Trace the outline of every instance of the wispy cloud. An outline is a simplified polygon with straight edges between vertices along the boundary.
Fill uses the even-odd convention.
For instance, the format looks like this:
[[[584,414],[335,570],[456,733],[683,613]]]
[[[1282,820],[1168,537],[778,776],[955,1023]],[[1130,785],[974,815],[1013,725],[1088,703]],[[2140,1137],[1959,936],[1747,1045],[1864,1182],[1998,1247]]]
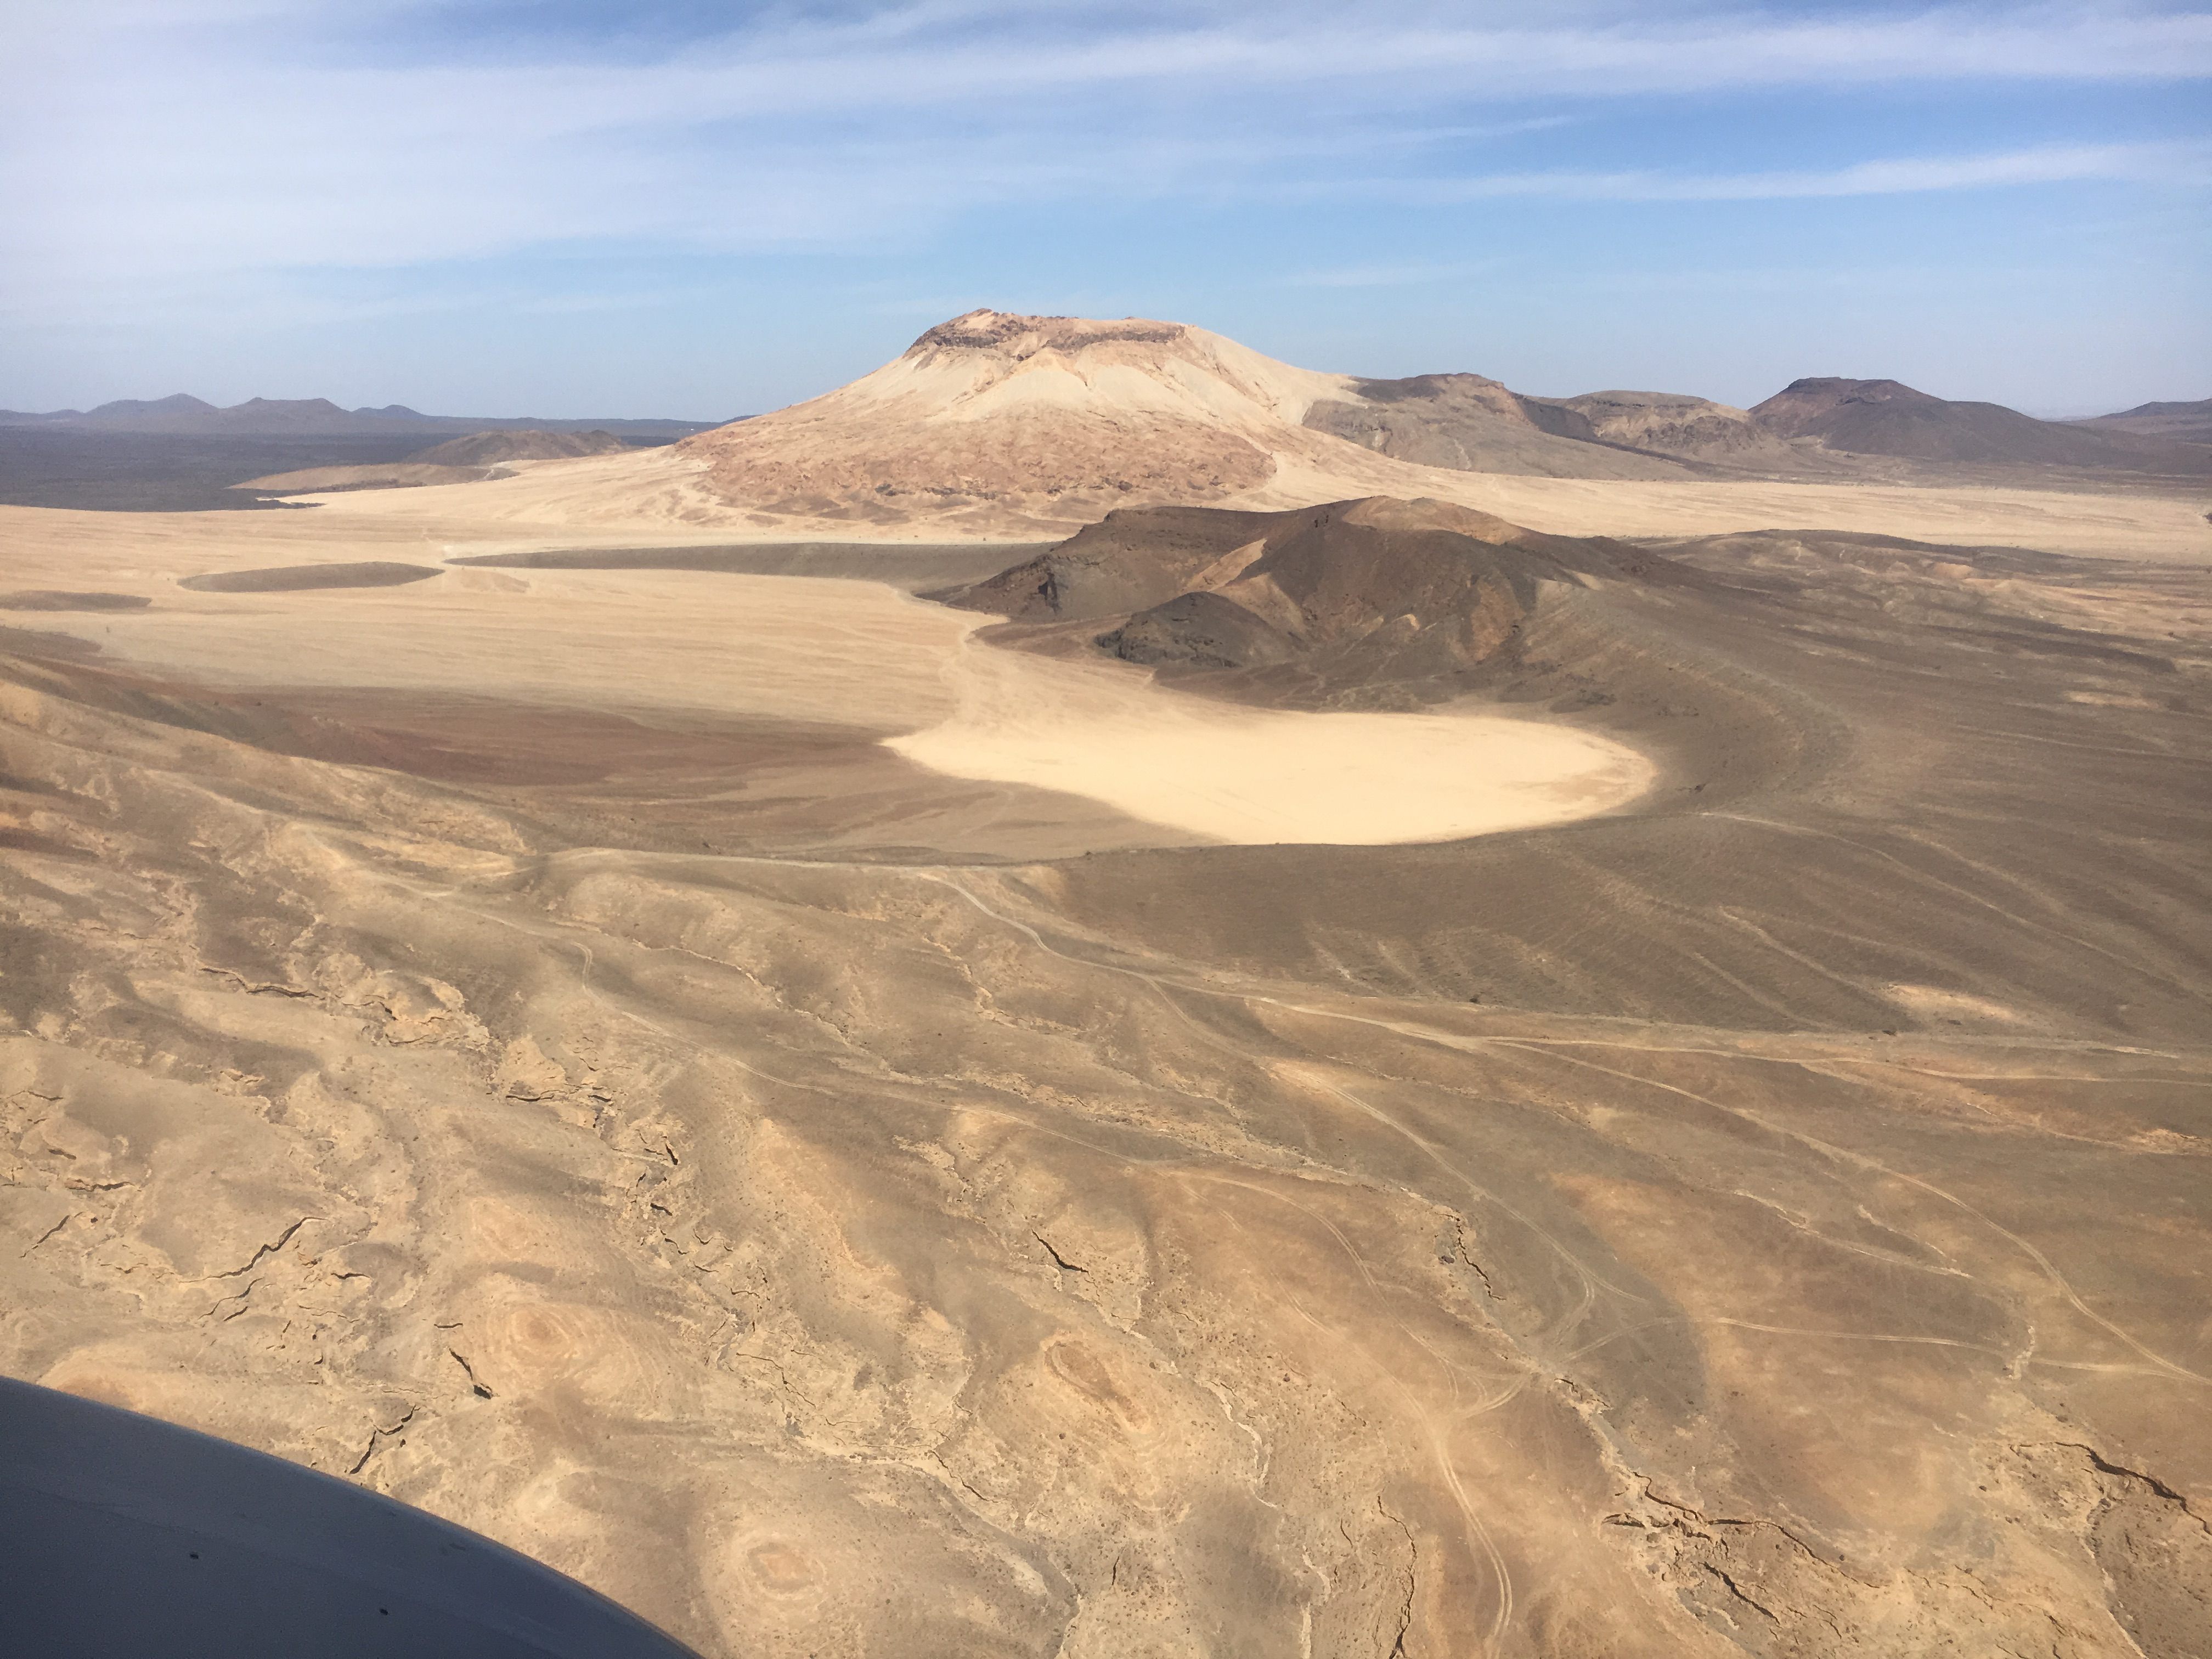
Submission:
[[[1549,171],[1409,181],[1371,181],[1357,188],[1427,204],[1520,197],[1599,201],[1715,202],[1861,197],[2098,180],[2133,179],[2194,185],[2212,181],[2212,144],[2139,143],[2043,147],[1978,155],[1918,156],[1869,161],[1832,169],[1679,175],[1647,170],[1610,173]]]
[[[1637,166],[1468,171],[1468,153],[1586,118],[1610,100],[1795,88],[2184,79],[2212,76],[2212,14],[2106,4],[1777,14],[1755,8],[1566,3],[1532,21],[1526,5],[1377,0],[1356,10],[1314,0],[1063,4],[1008,0],[759,9],[735,26],[702,27],[700,8],[635,3],[503,14],[513,27],[492,40],[472,9],[429,0],[81,0],[71,7],[20,8],[0,73],[0,210],[11,245],[0,296],[20,316],[154,291],[180,275],[436,264],[547,248],[653,247],[729,252],[884,245],[980,208],[1164,197],[1276,199],[1309,189],[1438,204],[1510,197],[1686,202],[1869,195],[2100,179],[2197,177],[2202,155],[2153,144],[2060,145],[1960,157],[1868,159],[1820,168],[1719,173]],[[1316,287],[1400,285],[1443,278],[1386,261],[1288,279]]]

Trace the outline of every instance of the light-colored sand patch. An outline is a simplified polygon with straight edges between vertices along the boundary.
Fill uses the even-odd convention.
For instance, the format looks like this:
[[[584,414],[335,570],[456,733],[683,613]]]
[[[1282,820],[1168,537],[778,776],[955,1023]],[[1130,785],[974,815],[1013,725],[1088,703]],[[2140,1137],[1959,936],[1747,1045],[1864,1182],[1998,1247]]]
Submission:
[[[1296,713],[1243,708],[1161,688],[1131,665],[1043,659],[982,645],[968,637],[947,665],[958,709],[944,722],[888,742],[899,754],[953,776],[1043,787],[1097,799],[1130,816],[1227,842],[1370,844],[1438,840],[1572,820],[1626,805],[1649,788],[1656,773],[1648,760],[1621,744],[1563,726],[1474,714]]]
[[[54,625],[100,646],[106,660],[218,688],[386,688],[412,692],[440,691],[564,708],[619,712],[658,709],[826,724],[890,734],[933,722],[953,709],[942,668],[971,619],[913,601],[882,584],[822,579],[658,572],[531,572],[527,583],[494,586],[481,579],[506,573],[451,570],[438,578],[403,587],[297,593],[198,593],[175,588],[153,610],[118,615],[54,617]]]

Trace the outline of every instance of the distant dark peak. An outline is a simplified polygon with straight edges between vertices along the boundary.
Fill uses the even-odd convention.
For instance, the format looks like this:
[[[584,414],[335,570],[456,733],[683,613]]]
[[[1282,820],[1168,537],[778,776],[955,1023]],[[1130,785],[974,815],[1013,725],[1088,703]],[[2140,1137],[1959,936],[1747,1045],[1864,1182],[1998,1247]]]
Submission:
[[[249,412],[258,414],[279,412],[342,416],[346,412],[329,399],[319,398],[307,399],[271,399],[257,397],[231,407],[231,413]]]
[[[1837,403],[1876,403],[1898,401],[1936,403],[1942,400],[1893,380],[1859,380],[1839,377],[1808,377],[1793,381],[1781,395],[1826,396]]]
[[[1795,381],[1749,411],[1756,422],[1781,436],[1821,435],[1833,440],[1835,422],[1846,417],[1846,411],[1891,410],[1891,419],[1911,411],[1933,416],[1953,405],[1893,380],[1861,380],[1841,377],[1806,377]],[[1843,442],[1832,447],[1852,448],[1857,446]]]
[[[394,404],[379,408],[364,406],[355,409],[351,413],[364,417],[418,421],[427,418],[421,412],[405,405]]]
[[[2212,398],[2191,401],[2157,401],[2147,403],[2120,412],[2121,417],[2171,416],[2212,415]]]
[[[1500,386],[1502,383],[1473,373],[1425,374],[1395,380],[1360,379],[1355,383],[1359,395],[1372,403],[1388,403],[1440,398],[1455,391]]]
[[[214,413],[216,406],[189,394],[180,392],[155,400],[119,399],[103,404],[86,413],[92,417],[155,415],[171,413]]]

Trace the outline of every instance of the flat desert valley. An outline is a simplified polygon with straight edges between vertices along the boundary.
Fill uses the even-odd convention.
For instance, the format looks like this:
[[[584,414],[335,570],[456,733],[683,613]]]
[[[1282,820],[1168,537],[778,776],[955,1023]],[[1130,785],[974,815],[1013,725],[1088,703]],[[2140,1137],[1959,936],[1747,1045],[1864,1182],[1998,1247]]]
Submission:
[[[1612,401],[1553,415],[1468,375],[1420,388],[1289,368],[1195,329],[975,314],[823,399],[652,449],[520,459],[466,483],[346,478],[270,511],[127,513],[0,507],[0,1371],[202,1429],[392,1494],[551,1563],[716,1659],[776,1656],[2047,1656],[2205,1659],[2212,1601],[2212,478],[2058,462],[1860,460],[1774,416]]]

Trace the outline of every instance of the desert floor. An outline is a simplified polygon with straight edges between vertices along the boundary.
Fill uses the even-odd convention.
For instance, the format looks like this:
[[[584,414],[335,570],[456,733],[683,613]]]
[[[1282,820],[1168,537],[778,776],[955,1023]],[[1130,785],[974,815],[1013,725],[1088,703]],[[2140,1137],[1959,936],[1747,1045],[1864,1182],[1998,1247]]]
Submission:
[[[1553,531],[1636,535],[1714,580],[1690,600],[1627,592],[1541,645],[1604,698],[1322,715],[1225,703],[1096,657],[1019,650],[915,591],[1014,562],[1014,546],[739,544],[725,528],[536,522],[467,486],[240,514],[1,511],[0,1370],[198,1426],[391,1492],[574,1572],[710,1654],[2198,1655],[2212,1620],[2212,525],[2178,498],[1803,487],[1702,503],[1682,487],[1510,480],[1477,504]]]

